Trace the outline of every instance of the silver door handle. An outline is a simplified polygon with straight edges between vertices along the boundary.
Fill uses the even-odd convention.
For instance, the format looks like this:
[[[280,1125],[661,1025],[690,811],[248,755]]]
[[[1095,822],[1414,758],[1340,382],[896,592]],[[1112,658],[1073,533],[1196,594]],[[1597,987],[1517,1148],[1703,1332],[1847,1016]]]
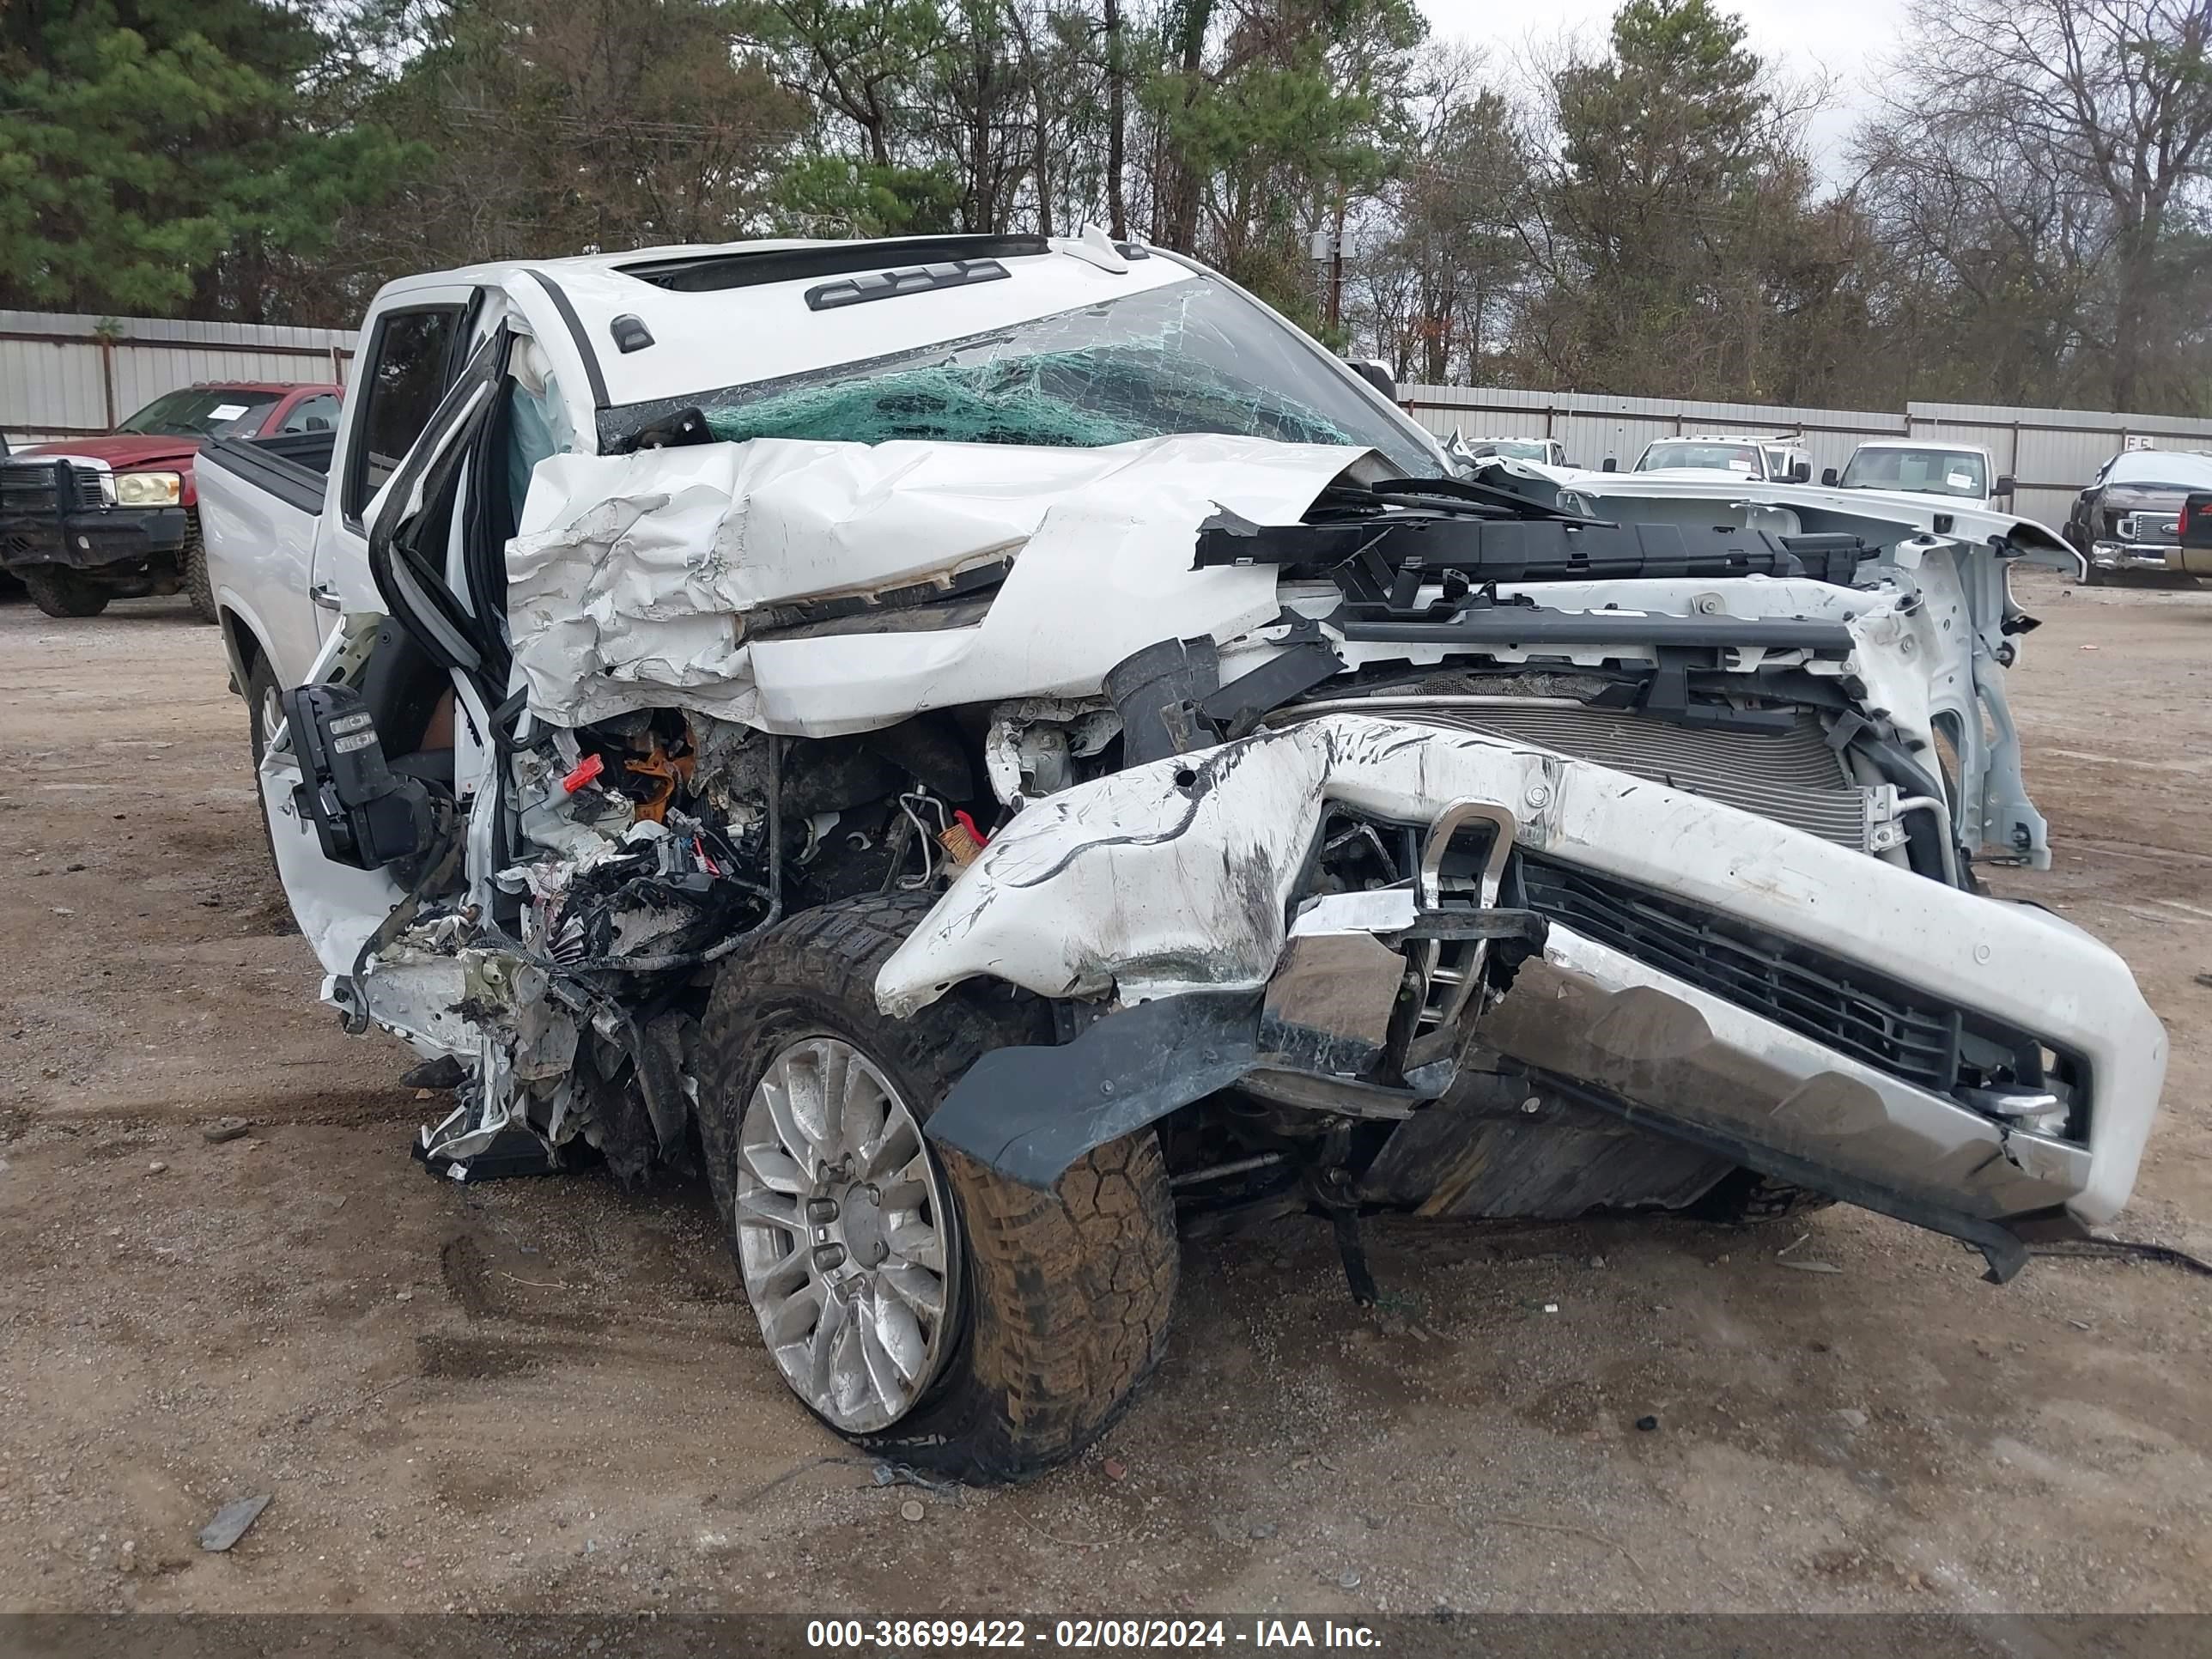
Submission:
[[[314,605],[337,613],[342,610],[342,599],[337,590],[328,584],[317,584],[310,588],[309,596]]]

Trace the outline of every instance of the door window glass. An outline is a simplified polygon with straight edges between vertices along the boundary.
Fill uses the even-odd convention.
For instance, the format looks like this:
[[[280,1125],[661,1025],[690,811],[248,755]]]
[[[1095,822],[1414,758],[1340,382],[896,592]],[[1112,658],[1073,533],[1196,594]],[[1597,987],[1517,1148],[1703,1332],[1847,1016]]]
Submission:
[[[390,313],[379,324],[373,351],[356,394],[366,400],[349,464],[346,505],[348,513],[357,518],[426,428],[446,389],[462,308],[455,306]]]
[[[285,417],[280,429],[283,434],[330,430],[335,426],[340,399],[334,394],[322,394],[302,400]]]

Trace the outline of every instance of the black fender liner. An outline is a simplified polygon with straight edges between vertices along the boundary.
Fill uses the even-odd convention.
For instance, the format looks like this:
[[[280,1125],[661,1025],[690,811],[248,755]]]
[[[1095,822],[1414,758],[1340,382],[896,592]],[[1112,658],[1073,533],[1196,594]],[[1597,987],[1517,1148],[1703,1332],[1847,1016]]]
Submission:
[[[1100,1018],[1064,1046],[1012,1046],[986,1052],[957,1082],[924,1126],[930,1139],[967,1154],[1018,1183],[1048,1192],[1070,1165],[1092,1150],[1135,1132],[1243,1077],[1256,1066],[1261,991],[1194,992],[1151,1000]]]

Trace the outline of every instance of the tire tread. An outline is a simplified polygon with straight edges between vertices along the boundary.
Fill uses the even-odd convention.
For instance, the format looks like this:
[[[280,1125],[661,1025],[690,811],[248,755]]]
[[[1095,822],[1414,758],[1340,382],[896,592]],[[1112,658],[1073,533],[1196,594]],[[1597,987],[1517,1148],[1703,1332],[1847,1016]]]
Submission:
[[[937,1146],[964,1220],[969,1331],[935,1390],[890,1431],[849,1438],[890,1457],[969,1481],[1021,1481],[1075,1455],[1113,1423],[1162,1359],[1179,1269],[1179,1251],[1165,1163],[1157,1136],[1146,1132],[1100,1147],[1073,1164],[1049,1194],[1018,1185],[957,1151]],[[893,1021],[874,1009],[877,971],[931,906],[927,895],[871,895],[825,905],[781,922],[725,963],[707,1018],[700,1122],[719,1202],[728,1213],[726,1167],[738,1119],[781,999],[791,994],[852,1013],[849,1030],[875,1057],[925,1085],[928,1100],[912,1102],[923,1115],[983,1051],[1010,1043],[1047,1040],[1043,1004],[1001,987],[963,986],[907,1021]]]

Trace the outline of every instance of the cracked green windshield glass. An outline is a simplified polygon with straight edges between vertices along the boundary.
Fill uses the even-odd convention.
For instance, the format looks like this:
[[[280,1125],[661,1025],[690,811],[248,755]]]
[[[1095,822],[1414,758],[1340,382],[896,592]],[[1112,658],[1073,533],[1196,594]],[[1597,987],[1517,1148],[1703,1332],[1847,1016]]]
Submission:
[[[975,336],[888,356],[711,394],[699,402],[714,437],[729,441],[769,437],[880,443],[896,439],[1089,447],[1175,434],[1210,433],[1378,449],[1409,474],[1435,476],[1443,468],[1406,426],[1389,416],[1297,335],[1239,294],[1200,277]]]

